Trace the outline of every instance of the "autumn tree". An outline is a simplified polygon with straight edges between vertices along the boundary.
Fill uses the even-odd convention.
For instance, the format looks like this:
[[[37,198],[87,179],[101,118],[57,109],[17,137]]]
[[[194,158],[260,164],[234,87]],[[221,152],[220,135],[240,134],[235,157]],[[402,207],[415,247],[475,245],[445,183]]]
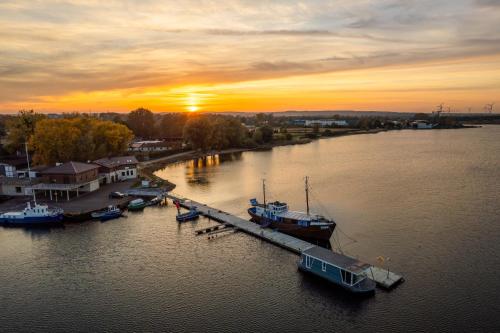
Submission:
[[[30,141],[30,145],[34,151],[33,160],[35,164],[42,164],[49,165],[58,162],[66,162],[71,160],[84,162],[110,156],[121,154],[127,149],[128,145],[133,138],[133,134],[126,126],[109,121],[105,121],[88,117],[74,117],[76,118],[54,119],[46,119],[40,120],[37,124],[33,135]]]
[[[214,130],[212,122],[210,118],[206,116],[196,116],[189,119],[184,127],[183,136],[192,146],[193,148],[198,149],[205,151],[211,148],[212,145],[213,131]]]
[[[24,144],[29,141],[30,138],[34,133],[37,122],[41,120],[46,118],[46,116],[41,114],[36,113],[32,110],[20,110],[17,116],[7,119],[5,123],[5,132],[7,133],[6,142],[7,142],[6,147],[8,151],[12,153],[18,150],[24,150]]]
[[[142,108],[133,111],[129,113],[127,120],[127,125],[133,132],[137,137],[146,138],[152,138],[155,133],[155,123],[154,114],[149,110]]]

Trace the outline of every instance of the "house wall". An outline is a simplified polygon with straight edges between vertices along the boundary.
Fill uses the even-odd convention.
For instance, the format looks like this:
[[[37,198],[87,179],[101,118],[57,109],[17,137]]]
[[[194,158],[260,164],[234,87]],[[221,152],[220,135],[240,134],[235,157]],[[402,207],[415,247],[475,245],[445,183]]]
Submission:
[[[61,174],[43,174],[42,178],[44,183],[74,184],[77,183],[82,183],[89,182],[98,178],[98,168],[90,170],[75,175]]]
[[[26,187],[29,187],[26,185],[14,185],[2,184],[0,188],[0,192],[2,195],[11,196],[23,196],[32,195],[32,191]]]
[[[106,183],[110,183],[131,179],[136,179],[138,174],[136,166],[131,166],[129,167],[124,167],[120,169],[115,170],[109,169],[108,170],[100,174],[106,178]]]

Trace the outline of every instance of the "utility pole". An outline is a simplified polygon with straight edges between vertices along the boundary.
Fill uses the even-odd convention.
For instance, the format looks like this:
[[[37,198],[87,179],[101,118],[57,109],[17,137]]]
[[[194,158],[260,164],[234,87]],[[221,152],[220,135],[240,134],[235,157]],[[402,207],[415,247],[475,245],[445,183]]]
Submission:
[[[262,183],[263,195],[264,207],[266,204],[266,192],[265,183],[265,179],[262,179]]]
[[[306,200],[306,204],[307,214],[308,216],[310,211],[309,206],[309,193],[308,180],[308,176],[306,176],[305,179],[305,188]]]

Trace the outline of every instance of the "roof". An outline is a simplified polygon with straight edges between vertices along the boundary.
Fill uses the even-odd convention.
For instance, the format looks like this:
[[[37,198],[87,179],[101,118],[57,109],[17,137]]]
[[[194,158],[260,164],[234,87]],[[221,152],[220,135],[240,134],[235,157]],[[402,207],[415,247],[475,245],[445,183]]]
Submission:
[[[168,147],[169,145],[169,143],[164,141],[155,140],[153,141],[140,141],[130,144],[130,147],[134,148],[149,147]]]
[[[94,161],[94,163],[102,166],[110,168],[124,165],[137,164],[139,163],[135,156],[119,156],[121,157],[104,158],[97,160]]]
[[[61,165],[49,168],[41,172],[43,174],[70,174],[70,175],[82,173],[88,171],[99,168],[100,167],[98,165],[78,162],[71,161]]]
[[[10,165],[13,166],[18,167],[27,166],[27,161],[26,156],[18,156],[14,157],[7,157],[0,160],[0,164]]]
[[[362,273],[366,269],[370,267],[370,265],[359,261],[358,260],[332,251],[318,246],[315,246],[301,253],[308,255],[336,266],[349,271],[356,274]]]

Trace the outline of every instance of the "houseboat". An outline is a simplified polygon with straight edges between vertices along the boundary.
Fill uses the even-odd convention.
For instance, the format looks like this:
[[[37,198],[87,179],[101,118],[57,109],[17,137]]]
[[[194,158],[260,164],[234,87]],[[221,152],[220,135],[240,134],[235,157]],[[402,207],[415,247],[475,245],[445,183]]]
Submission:
[[[316,246],[302,252],[301,257],[299,261],[298,266],[301,271],[308,272],[325,279],[353,293],[363,295],[373,294],[375,291],[376,283],[367,277],[367,272],[370,268],[369,264],[359,262],[358,260],[333,252],[330,250]]]
[[[311,213],[309,209],[309,195],[308,178],[307,176],[305,182],[306,202],[307,212],[290,211],[286,203],[277,201],[266,204],[265,182],[263,182],[263,193],[264,203],[262,204],[255,199],[250,200],[251,206],[248,211],[252,221],[257,223],[264,227],[269,227],[292,236],[316,243],[320,243],[329,247],[329,241],[336,226],[334,221],[317,214]]]

